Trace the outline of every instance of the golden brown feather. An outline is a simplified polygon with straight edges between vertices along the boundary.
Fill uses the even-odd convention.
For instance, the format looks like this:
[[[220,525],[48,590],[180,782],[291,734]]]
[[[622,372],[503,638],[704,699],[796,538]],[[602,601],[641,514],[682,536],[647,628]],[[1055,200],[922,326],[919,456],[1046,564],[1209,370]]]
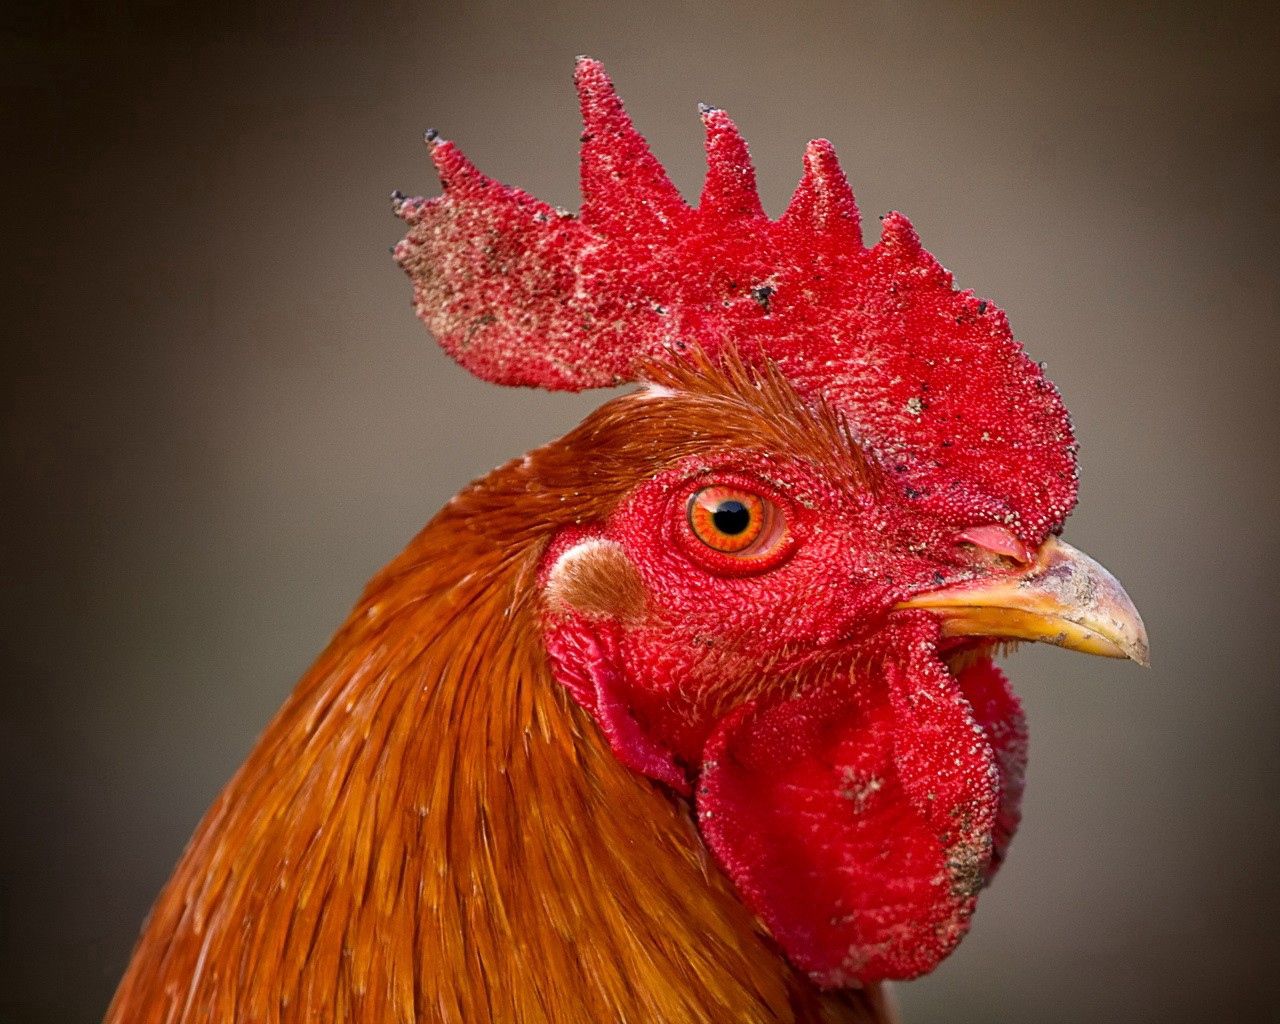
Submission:
[[[368,587],[355,609],[204,819],[154,908],[107,1018],[108,1024],[170,1024],[211,1021],[292,1022],[540,1022],[872,1021],[889,1019],[880,990],[823,995],[788,965],[710,861],[683,802],[619,764],[590,720],[550,678],[531,581],[548,538],[561,525],[598,521],[633,483],[682,457],[722,446],[776,448],[781,440],[817,454],[814,432],[822,432],[826,459],[843,459],[845,428],[832,417],[813,418],[781,379],[707,366],[662,382],[678,391],[629,396],[607,404],[567,437],[493,472],[456,497]],[[578,584],[596,601],[604,581],[594,577]]]

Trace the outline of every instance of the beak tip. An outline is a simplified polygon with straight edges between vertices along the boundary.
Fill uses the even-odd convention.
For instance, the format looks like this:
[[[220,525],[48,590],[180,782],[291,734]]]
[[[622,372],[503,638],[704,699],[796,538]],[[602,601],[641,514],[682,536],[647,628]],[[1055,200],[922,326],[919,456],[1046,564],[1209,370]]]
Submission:
[[[1151,668],[1149,643],[1145,625],[1137,611],[1125,594],[1125,600],[1132,615],[1133,621],[1136,627],[1134,639],[1129,643],[1128,657],[1142,668]]]

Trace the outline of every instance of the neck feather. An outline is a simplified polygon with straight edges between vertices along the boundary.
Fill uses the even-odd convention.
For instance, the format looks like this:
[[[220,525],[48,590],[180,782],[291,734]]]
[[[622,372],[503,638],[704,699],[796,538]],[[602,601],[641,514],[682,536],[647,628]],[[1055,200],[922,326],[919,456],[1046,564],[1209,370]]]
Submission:
[[[379,575],[207,814],[155,906],[106,1019],[108,1024],[173,1024],[208,1020],[397,1022],[800,1021],[874,1020],[879,994],[820,995],[782,960],[709,860],[684,805],[618,764],[591,723],[549,676],[532,578],[547,537],[511,519],[512,501],[529,493],[530,460],[501,468],[460,495]]]

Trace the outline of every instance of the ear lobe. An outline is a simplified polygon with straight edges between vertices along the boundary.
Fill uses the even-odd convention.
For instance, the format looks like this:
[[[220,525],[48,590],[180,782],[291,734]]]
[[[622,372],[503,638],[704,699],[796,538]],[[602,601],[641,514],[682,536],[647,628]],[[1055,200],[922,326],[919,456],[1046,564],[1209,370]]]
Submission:
[[[632,770],[668,785],[683,796],[690,793],[689,781],[670,750],[646,732],[632,712],[620,650],[625,625],[643,617],[646,597],[638,572],[618,543],[598,538],[579,541],[556,558],[545,580],[544,595],[549,616],[544,636],[554,676],[597,723],[618,760]]]
[[[600,538],[589,538],[578,543],[561,554],[553,564],[545,584],[544,592],[549,610],[554,614],[577,613],[590,618],[608,618],[626,622],[641,619],[645,610],[645,593],[643,583],[636,569],[619,544]]]

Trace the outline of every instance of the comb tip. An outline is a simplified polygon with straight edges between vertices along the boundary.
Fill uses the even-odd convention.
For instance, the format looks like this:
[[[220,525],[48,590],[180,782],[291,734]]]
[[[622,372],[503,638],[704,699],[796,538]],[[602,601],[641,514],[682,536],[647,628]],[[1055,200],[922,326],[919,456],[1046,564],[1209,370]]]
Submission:
[[[882,223],[880,243],[885,246],[901,249],[905,252],[913,252],[919,250],[921,246],[919,236],[909,218],[898,210],[891,210],[880,218]]]
[[[714,210],[723,215],[733,218],[753,218],[763,216],[755,179],[755,174],[746,143],[733,120],[723,109],[699,103],[699,110],[706,133],[705,146],[707,158],[707,170],[699,206],[703,210]]]
[[[851,252],[862,251],[861,220],[855,198],[837,158],[834,145],[826,137],[809,140],[804,151],[802,176],[780,221],[797,230],[826,238],[838,248]]]
[[[807,164],[815,164],[825,160],[833,160],[837,158],[834,145],[828,138],[816,138],[810,140],[805,147],[804,159]]]
[[[574,77],[582,118],[580,178],[583,201],[581,212],[584,221],[600,226],[610,225],[632,232],[645,227],[662,231],[685,207],[684,201],[632,122],[601,62],[590,58],[579,58]]]
[[[895,209],[882,217],[881,237],[874,248],[905,269],[924,272],[925,278],[938,285],[949,288],[953,286],[952,276],[933,254],[924,247],[917,231],[907,216]]]
[[[631,128],[614,85],[601,62],[593,58],[581,56],[576,59],[573,79],[579,102],[583,123],[591,130],[601,127],[608,122],[615,121],[615,130]]]
[[[390,198],[392,212],[394,216],[411,225],[417,222],[425,211],[428,203],[420,197],[409,197],[397,189],[392,192]]]
[[[447,192],[469,192],[493,183],[474,166],[454,143],[445,140],[433,133],[428,145],[429,156],[436,169],[442,188]]]
[[[602,88],[612,92],[612,84],[601,61],[586,55],[579,55],[575,57],[574,82],[580,93],[590,87]]]

